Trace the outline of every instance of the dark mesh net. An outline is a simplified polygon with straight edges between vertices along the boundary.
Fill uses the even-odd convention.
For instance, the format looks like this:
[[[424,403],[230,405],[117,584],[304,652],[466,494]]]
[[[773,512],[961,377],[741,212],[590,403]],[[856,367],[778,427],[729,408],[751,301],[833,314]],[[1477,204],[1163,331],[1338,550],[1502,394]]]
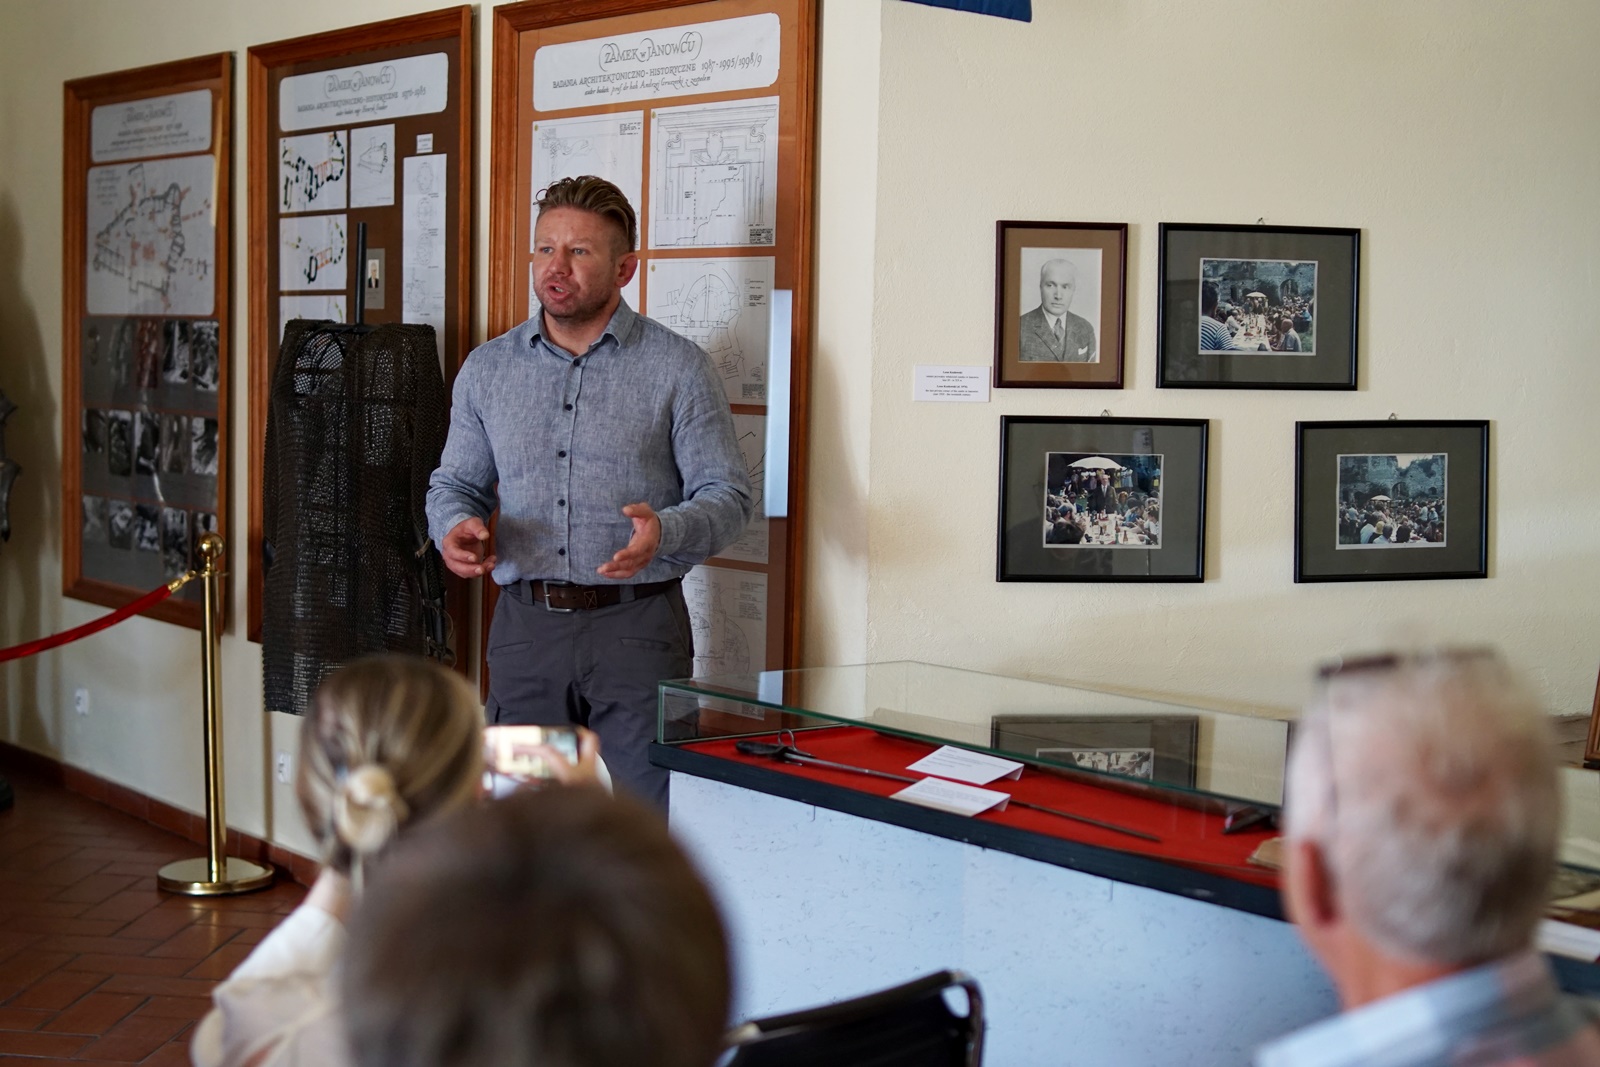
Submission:
[[[365,332],[324,322],[296,319],[287,325],[271,386],[265,448],[263,665],[266,709],[301,714],[320,680],[339,664],[368,653],[397,650],[450,661],[443,603],[443,564],[427,538],[424,505],[429,476],[438,463],[447,431],[447,401],[431,326],[386,324]]]

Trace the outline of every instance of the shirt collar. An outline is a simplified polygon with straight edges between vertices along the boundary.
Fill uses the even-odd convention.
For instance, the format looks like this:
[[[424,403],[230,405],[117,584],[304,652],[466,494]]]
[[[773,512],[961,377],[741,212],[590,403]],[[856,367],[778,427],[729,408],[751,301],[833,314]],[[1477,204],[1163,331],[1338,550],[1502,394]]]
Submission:
[[[596,351],[609,337],[615,346],[622,347],[631,341],[638,327],[638,315],[627,303],[626,299],[619,297],[618,305],[599,339],[590,348],[590,352]],[[545,334],[542,309],[536,310],[523,325],[524,339],[528,346],[533,347],[542,342],[553,352],[566,358],[571,358],[568,353]],[[577,353],[582,357],[589,353]]]
[[[1525,952],[1414,987],[1312,1025],[1262,1047],[1255,1067],[1388,1067],[1445,1062],[1446,1054],[1474,1034],[1543,1012],[1559,1011],[1561,998],[1544,960],[1532,952]]]

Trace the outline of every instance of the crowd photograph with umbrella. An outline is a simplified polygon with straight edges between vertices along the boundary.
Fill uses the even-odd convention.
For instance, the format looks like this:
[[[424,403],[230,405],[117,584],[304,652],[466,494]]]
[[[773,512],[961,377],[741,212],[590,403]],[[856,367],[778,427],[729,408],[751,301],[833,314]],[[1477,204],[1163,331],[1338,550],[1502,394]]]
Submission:
[[[1160,545],[1162,456],[1154,454],[1130,454],[1116,455],[1051,452],[1046,455],[1046,493],[1043,512],[1043,542],[1048,548],[1154,548]]]

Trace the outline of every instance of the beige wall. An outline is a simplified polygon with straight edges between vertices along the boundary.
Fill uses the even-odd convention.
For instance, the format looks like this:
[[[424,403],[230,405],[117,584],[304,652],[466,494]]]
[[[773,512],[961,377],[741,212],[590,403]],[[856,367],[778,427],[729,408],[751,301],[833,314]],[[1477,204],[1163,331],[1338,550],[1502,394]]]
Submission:
[[[1597,665],[1596,546],[1600,433],[1584,408],[1600,387],[1589,323],[1600,235],[1598,7],[1583,0],[1512,6],[1481,0],[1376,3],[1038,0],[1031,26],[880,0],[826,0],[823,23],[817,289],[807,643],[812,664],[907,658],[1054,679],[1109,683],[1212,702],[1296,704],[1311,657],[1397,638],[1497,639],[1533,674],[1556,710],[1586,711]],[[7,441],[25,471],[13,498],[14,537],[0,549],[0,646],[87,621],[102,609],[59,596],[61,81],[211,51],[249,45],[437,7],[405,1],[4,0],[0,39],[13,45],[0,69],[0,384],[20,405]],[[993,581],[995,472],[1000,413],[1096,414],[1105,407],[1117,415],[1213,419],[1211,520],[1205,585],[998,585]],[[1156,224],[1163,221],[1255,222],[1360,226],[1363,230],[1362,390],[1352,394],[1154,390]],[[1291,545],[1294,420],[1385,417],[1494,419],[1493,537],[1490,581],[1293,586]],[[1127,390],[997,392],[989,405],[913,405],[910,377],[915,362],[986,364],[991,355],[993,224],[998,217],[1131,222]],[[200,808],[197,639],[191,631],[137,619],[106,636],[0,670],[0,735],[191,809]],[[269,785],[272,753],[293,746],[296,721],[261,713],[259,652],[234,627],[224,641],[230,815],[235,825],[305,848],[287,788]],[[478,278],[486,278],[489,22],[480,8]],[[233,425],[235,535],[244,528],[244,418]],[[243,261],[235,295],[235,411],[243,411]],[[1241,143],[1218,117],[1242,116],[1254,139]],[[92,692],[90,716],[70,711],[78,686]],[[242,184],[234,223],[244,245]],[[234,173],[246,173],[242,135]],[[194,27],[180,48],[172,28]]]
[[[1036,0],[1031,26],[892,2],[883,6],[869,457],[867,659],[910,658],[1059,680],[1113,683],[1185,696],[1290,706],[1303,699],[1308,661],[1340,650],[1401,640],[1496,640],[1531,673],[1555,710],[1587,712],[1600,659],[1600,612],[1591,593],[1600,578],[1600,431],[1591,408],[1600,391],[1592,295],[1600,266],[1599,7],[1584,0],[1513,6],[1488,0],[1261,2]],[[998,417],[1001,413],[1116,416],[1211,418],[1211,506],[1204,585],[996,584],[993,579]],[[1157,226],[1161,221],[1254,223],[1353,226],[1363,229],[1360,390],[1353,394],[1155,389]],[[1492,419],[1490,580],[1293,585],[1292,576],[1294,421],[1387,417]],[[913,404],[910,379],[914,363],[988,363],[992,349],[994,221],[1003,218],[1130,222],[1128,388],[1122,391],[997,390],[990,405]]]

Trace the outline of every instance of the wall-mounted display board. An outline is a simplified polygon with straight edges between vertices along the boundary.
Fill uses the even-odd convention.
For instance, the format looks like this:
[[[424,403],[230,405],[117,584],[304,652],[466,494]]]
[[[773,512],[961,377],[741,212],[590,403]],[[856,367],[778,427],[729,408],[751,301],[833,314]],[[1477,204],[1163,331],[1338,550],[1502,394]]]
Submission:
[[[470,346],[471,244],[472,11],[468,5],[254,47],[249,50],[249,340],[250,474],[248,564],[249,636],[260,641],[263,594],[263,467],[269,386],[286,322],[296,318],[350,321],[352,284],[358,277],[364,290],[364,323],[425,323],[435,328],[447,388]],[[462,662],[468,615],[464,585],[452,584],[446,593]],[[362,222],[368,229],[365,262],[356,263],[356,232]]]
[[[491,217],[490,333],[497,336],[530,316],[534,199],[551,181],[593,173],[620,186],[639,217],[639,271],[622,293],[630,305],[705,347],[721,375],[757,498],[758,512],[742,539],[684,579],[694,630],[697,676],[795,667],[799,661],[811,286],[817,4],[812,0],[577,0],[560,4],[529,2],[495,8]],[[483,623],[486,631],[498,590],[486,582]]]
[[[71,81],[65,84],[63,232],[63,594],[116,608],[197,566],[195,547],[205,532],[227,532],[230,321],[232,56],[219,54]],[[197,582],[145,612],[151,617],[199,628],[202,591]]]

